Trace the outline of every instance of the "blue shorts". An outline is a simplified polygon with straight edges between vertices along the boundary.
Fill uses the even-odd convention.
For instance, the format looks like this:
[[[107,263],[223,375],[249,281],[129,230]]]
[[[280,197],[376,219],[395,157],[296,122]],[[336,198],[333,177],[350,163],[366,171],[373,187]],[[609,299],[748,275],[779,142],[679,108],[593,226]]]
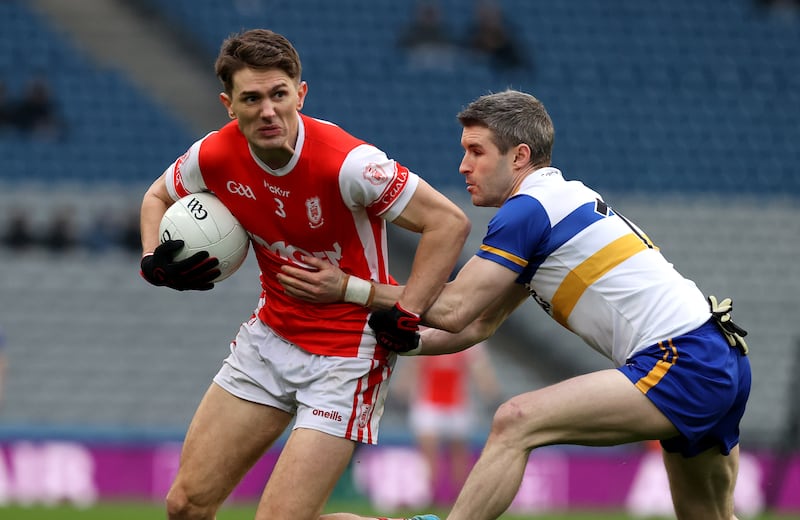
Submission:
[[[660,441],[662,446],[667,452],[679,452],[688,458],[719,445],[721,454],[727,455],[739,442],[739,424],[744,413],[751,386],[751,371],[748,358],[736,347],[730,347],[715,322],[711,321],[686,334],[660,342],[633,355],[619,370],[631,380],[676,427],[681,435]]]

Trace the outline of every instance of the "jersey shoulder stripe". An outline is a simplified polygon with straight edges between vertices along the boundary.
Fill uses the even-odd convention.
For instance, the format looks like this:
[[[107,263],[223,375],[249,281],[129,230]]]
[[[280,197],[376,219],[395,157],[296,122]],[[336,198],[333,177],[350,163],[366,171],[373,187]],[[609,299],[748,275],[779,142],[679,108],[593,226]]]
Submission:
[[[582,204],[575,209],[559,222],[554,225],[547,245],[535,258],[531,259],[533,263],[539,264],[570,240],[596,222],[614,213],[609,210],[603,214],[599,210],[606,207],[598,198],[598,200]]]
[[[529,263],[525,259],[503,250],[489,246],[483,243],[480,247],[480,252],[485,254],[480,254],[478,255],[487,258],[490,256],[498,257],[517,266],[524,267]]]
[[[520,273],[529,265],[529,260],[537,250],[538,245],[546,242],[546,238],[550,232],[550,220],[543,206],[536,198],[524,195],[518,195],[511,198],[504,203],[489,223],[487,232],[476,255],[503,265],[515,272]]]

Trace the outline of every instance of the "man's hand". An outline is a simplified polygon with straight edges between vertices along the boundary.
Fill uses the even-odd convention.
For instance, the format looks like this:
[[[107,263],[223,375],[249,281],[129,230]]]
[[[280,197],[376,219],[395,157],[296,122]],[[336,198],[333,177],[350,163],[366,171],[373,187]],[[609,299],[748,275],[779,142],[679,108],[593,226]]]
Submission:
[[[344,301],[348,275],[328,261],[309,256],[304,256],[301,261],[309,267],[305,268],[289,265],[281,266],[281,272],[277,274],[277,278],[287,294],[302,300],[317,303],[335,303]]]
[[[141,261],[141,276],[150,283],[157,286],[166,286],[179,291],[190,290],[211,290],[214,286],[213,280],[220,275],[220,271],[217,267],[219,263],[218,258],[210,257],[207,251],[198,252],[188,258],[178,261],[174,260],[175,255],[184,245],[183,240],[168,240],[158,246],[153,253],[145,255]]]
[[[369,319],[369,325],[376,333],[377,345],[403,355],[415,355],[419,353],[420,347],[420,336],[419,332],[420,316],[404,309],[397,302],[392,308],[373,312]]]

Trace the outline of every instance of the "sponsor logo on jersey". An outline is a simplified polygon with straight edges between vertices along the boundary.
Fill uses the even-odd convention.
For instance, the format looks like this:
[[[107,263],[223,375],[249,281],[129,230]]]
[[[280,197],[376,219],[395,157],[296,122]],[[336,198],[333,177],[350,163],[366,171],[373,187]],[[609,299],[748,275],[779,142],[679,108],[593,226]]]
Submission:
[[[234,181],[228,181],[226,185],[227,189],[230,193],[238,195],[255,200],[257,199],[251,187],[244,184],[238,183]]]
[[[324,221],[322,215],[321,206],[319,197],[313,197],[306,200],[305,204],[310,227],[314,229],[318,228],[324,224]]]
[[[257,235],[252,234],[253,241],[259,246],[264,248],[283,259],[304,267],[310,267],[302,262],[301,257],[306,256],[311,256],[328,261],[338,267],[342,254],[341,246],[337,242],[332,245],[330,250],[326,251],[310,252],[294,246],[283,241],[279,241],[272,244],[267,242]]]
[[[176,193],[181,197],[185,196],[189,194],[188,190],[184,187],[182,177],[182,167],[189,155],[189,151],[188,151],[177,159],[175,164],[174,171],[174,184],[176,189]]]
[[[365,179],[369,182],[374,185],[379,185],[384,183],[390,178],[386,173],[381,166],[375,163],[370,163],[365,166],[363,171],[363,175]]]
[[[395,173],[393,176],[393,180],[386,189],[380,199],[382,204],[389,204],[393,202],[404,188],[407,182],[409,175],[408,171],[405,167],[398,169],[395,167]]]
[[[271,194],[286,198],[288,198],[290,194],[290,191],[273,185],[269,183],[265,180],[264,182],[264,186]]]
[[[341,414],[337,411],[333,410],[329,411],[325,411],[317,409],[312,410],[312,415],[337,422],[342,422],[343,418]]]

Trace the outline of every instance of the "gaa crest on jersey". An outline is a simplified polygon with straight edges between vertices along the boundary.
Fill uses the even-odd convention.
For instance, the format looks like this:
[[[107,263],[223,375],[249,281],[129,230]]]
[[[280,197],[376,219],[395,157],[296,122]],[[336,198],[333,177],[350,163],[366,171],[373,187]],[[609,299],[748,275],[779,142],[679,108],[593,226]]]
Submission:
[[[363,171],[363,175],[365,179],[369,182],[374,185],[380,185],[386,182],[390,178],[386,173],[381,166],[375,163],[370,163],[365,166]]]
[[[309,225],[313,229],[318,228],[324,224],[324,220],[322,214],[320,201],[319,197],[313,197],[308,199],[307,199],[305,203]]]

